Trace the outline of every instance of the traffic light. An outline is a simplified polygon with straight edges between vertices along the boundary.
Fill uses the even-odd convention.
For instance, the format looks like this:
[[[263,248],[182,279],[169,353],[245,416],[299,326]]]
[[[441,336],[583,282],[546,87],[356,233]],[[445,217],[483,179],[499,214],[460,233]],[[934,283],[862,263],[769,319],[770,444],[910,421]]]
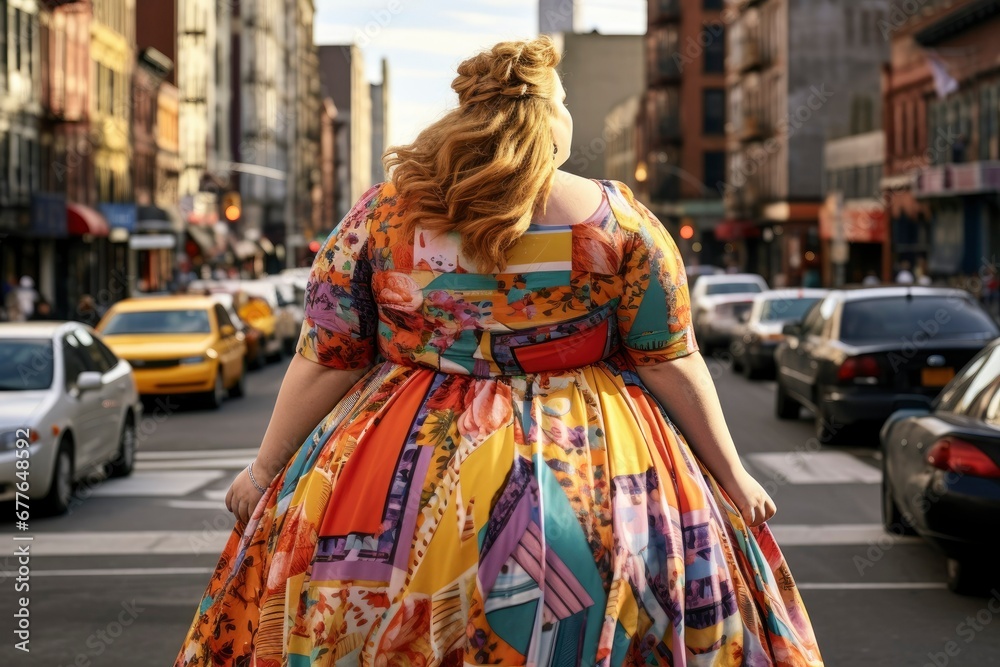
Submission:
[[[239,193],[234,191],[229,191],[223,196],[222,205],[224,216],[228,222],[233,222],[239,220],[241,213],[241,197]]]
[[[680,235],[682,239],[688,240],[694,237],[694,227],[690,224],[684,224],[680,229]]]

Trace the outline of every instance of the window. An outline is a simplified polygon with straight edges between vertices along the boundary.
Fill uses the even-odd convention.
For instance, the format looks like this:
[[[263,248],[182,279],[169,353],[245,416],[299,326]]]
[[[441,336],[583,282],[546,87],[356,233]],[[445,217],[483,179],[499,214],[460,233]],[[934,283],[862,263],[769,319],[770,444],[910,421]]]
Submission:
[[[725,151],[708,151],[704,153],[704,186],[713,192],[721,192],[722,188],[720,186],[726,181],[725,166]]]
[[[980,352],[947,387],[938,400],[938,408],[943,411],[961,414],[967,414],[973,405],[984,402],[979,400],[986,390],[996,391],[995,381],[1000,371],[1000,347],[994,345]],[[997,400],[994,396],[986,408],[986,416],[988,419],[992,408],[993,423],[997,423]]]
[[[216,304],[214,308],[219,328],[221,329],[226,326],[234,326],[228,314],[221,304]]]
[[[8,28],[8,4],[7,0],[0,0],[0,74],[6,75],[8,61],[7,44]]]
[[[79,347],[79,342],[72,335],[64,337],[62,346],[65,387],[68,392],[75,388],[77,380],[80,374],[89,370],[88,365],[88,360]]]
[[[821,336],[827,319],[823,316],[822,301],[809,309],[804,318],[802,326],[802,332],[803,336],[813,335],[817,336]]]
[[[185,333],[212,333],[207,310],[192,310],[177,310],[134,312],[121,312],[112,317],[103,331],[105,336],[126,334]]]
[[[22,13],[20,9],[15,9],[14,12],[13,33],[14,41],[14,55],[15,59],[14,68],[16,71],[21,69],[22,50],[21,39],[23,32],[21,23],[22,21]]]
[[[724,133],[725,115],[725,97],[723,89],[712,89],[704,89],[703,102],[703,132],[707,135],[720,135]]]
[[[51,385],[53,373],[53,352],[50,340],[29,340],[5,339],[0,342],[0,391],[22,391],[48,389]]]
[[[105,373],[111,369],[114,364],[109,362],[108,358],[98,346],[96,339],[85,330],[80,329],[67,336],[67,342],[77,347],[85,356],[87,360],[88,371],[89,370]]]
[[[874,298],[851,301],[845,304],[842,318],[841,339],[846,342],[908,340],[914,333],[925,329],[927,322],[938,322],[940,336],[955,339],[977,340],[997,336],[997,327],[985,312],[969,299],[953,303],[950,297],[928,296],[918,296],[910,299],[903,297]],[[943,310],[948,316],[947,321],[941,322],[939,315]]]
[[[707,26],[703,32],[703,39],[702,43],[706,44],[704,51],[704,72],[709,73],[724,73],[725,69],[724,63],[725,51],[725,37],[724,26],[720,25]]]

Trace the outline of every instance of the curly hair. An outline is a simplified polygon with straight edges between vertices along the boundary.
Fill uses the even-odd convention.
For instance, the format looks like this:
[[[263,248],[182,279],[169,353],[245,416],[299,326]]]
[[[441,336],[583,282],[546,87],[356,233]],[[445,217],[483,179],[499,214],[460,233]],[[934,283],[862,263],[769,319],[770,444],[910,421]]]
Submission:
[[[545,36],[530,40],[502,42],[460,64],[451,86],[458,94],[459,106],[423,130],[412,144],[389,148],[382,160],[395,187],[408,203],[407,229],[411,231],[418,225],[427,230],[454,231],[462,235],[463,253],[485,273],[506,268],[508,251],[526,230],[536,212],[544,210],[555,172],[551,123],[555,110],[556,72],[560,57],[551,39]]]

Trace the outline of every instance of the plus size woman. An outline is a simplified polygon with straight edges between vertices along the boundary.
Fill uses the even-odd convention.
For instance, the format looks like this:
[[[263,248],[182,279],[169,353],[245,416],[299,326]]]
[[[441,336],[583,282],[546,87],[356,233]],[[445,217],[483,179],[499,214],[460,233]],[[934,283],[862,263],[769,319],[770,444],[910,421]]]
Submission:
[[[257,458],[233,483],[226,501],[238,520],[176,661],[176,666],[525,665],[817,666],[823,664],[799,593],[765,521],[775,512],[770,498],[742,467],[691,328],[687,285],[679,251],[664,228],[622,183],[583,179],[558,170],[569,156],[572,128],[552,42],[544,38],[500,44],[462,63],[454,83],[459,107],[386,157],[391,179],[370,189],[341,222],[316,258],[306,294],[306,322]]]

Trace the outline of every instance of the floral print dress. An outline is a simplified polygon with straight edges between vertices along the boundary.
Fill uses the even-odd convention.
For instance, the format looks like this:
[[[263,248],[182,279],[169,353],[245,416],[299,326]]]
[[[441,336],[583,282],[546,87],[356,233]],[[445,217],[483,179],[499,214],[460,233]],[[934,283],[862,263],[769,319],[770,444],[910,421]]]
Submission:
[[[525,665],[818,666],[822,663],[808,617],[787,566],[767,527],[750,528],[691,450],[667,414],[684,406],[661,406],[645,389],[635,369],[695,352],[685,274],[678,250],[666,230],[621,183],[602,181],[604,206],[588,220],[565,226],[530,226],[500,275],[473,272],[456,234],[403,233],[407,202],[387,183],[371,188],[331,235],[312,268],[299,354],[332,368],[368,371],[317,427],[264,495],[247,526],[234,529],[176,661],[176,666]]]

